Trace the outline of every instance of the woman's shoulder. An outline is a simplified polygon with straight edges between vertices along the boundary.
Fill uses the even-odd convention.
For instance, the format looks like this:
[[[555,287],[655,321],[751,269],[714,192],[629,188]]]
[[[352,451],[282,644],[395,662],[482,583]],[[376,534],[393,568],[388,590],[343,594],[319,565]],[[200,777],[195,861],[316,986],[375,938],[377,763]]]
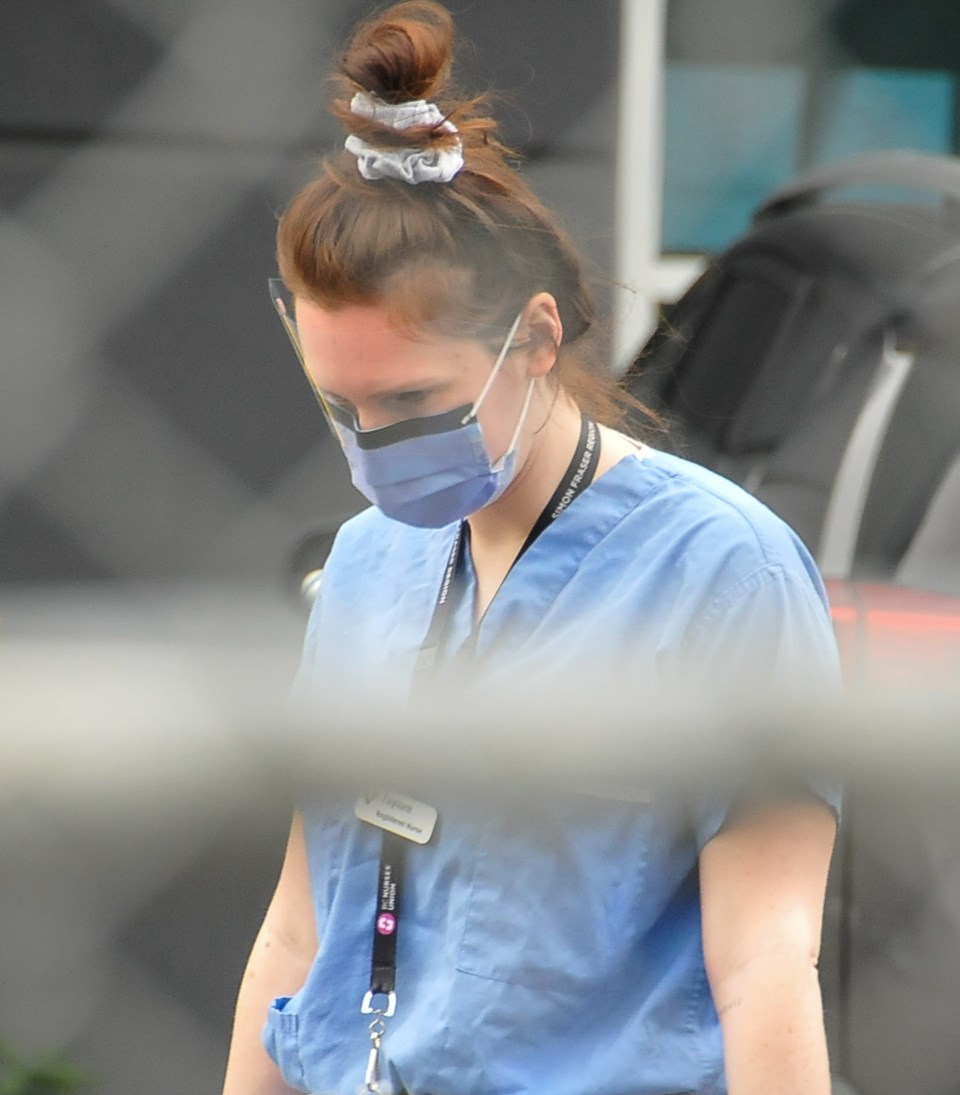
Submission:
[[[792,529],[763,503],[730,480],[680,456],[647,446],[640,453],[621,462],[610,474],[605,489],[612,495],[622,491],[630,500],[612,535],[622,544],[636,545],[635,557],[662,580],[682,587],[686,595],[699,588],[702,597],[711,598],[736,587],[785,581],[792,586],[802,587],[817,601],[826,602],[822,581],[810,551]]]
[[[708,535],[717,548],[735,543],[755,551],[760,559],[776,562],[783,554],[809,556],[808,550],[788,524],[757,498],[730,480],[686,458],[645,445],[634,465],[634,472],[645,484],[644,505],[637,510],[647,519],[652,519],[654,514],[665,530],[672,530],[687,541]]]
[[[813,556],[789,526],[758,499],[724,477],[679,456],[648,448],[629,473],[643,483],[643,501],[632,513],[637,533],[642,530],[657,584],[667,590],[671,620],[682,636],[681,646],[709,666],[721,664],[731,671],[731,679],[747,679],[755,667],[766,665],[771,674],[790,674],[798,665],[833,681],[836,660],[826,592]],[[746,678],[733,670],[748,666]]]
[[[324,584],[329,579],[338,583],[370,582],[377,574],[400,576],[400,572],[412,574],[425,566],[429,568],[449,552],[456,526],[447,526],[437,529],[427,529],[410,526],[387,517],[372,505],[345,521],[338,530],[324,572]]]
[[[386,687],[387,676],[401,664],[392,654],[398,649],[415,650],[420,643],[457,526],[434,530],[408,527],[390,519],[372,507],[345,521],[340,527],[323,571],[322,582],[308,622],[304,654],[305,678],[350,680],[375,666],[379,685]]]

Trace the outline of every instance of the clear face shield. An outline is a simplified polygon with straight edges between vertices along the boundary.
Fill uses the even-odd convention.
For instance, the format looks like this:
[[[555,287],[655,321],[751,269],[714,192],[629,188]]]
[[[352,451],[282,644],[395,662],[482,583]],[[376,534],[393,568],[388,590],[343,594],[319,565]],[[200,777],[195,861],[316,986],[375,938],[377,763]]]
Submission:
[[[294,299],[280,278],[268,278],[268,289],[271,301],[299,361],[304,374],[323,412],[324,417],[338,442],[342,442],[335,420],[331,412],[331,406],[326,400],[321,390],[314,384],[306,364],[296,323]]]
[[[512,480],[516,466],[518,440],[531,402],[534,380],[530,378],[512,437],[504,455],[492,461],[476,415],[510,350],[523,313],[517,315],[504,340],[489,375],[475,401],[442,413],[404,419],[386,426],[363,430],[352,413],[330,402],[310,377],[297,329],[293,299],[280,279],[269,279],[270,297],[327,421],[344,451],[355,487],[388,517],[420,527],[440,527],[463,519],[499,497]]]

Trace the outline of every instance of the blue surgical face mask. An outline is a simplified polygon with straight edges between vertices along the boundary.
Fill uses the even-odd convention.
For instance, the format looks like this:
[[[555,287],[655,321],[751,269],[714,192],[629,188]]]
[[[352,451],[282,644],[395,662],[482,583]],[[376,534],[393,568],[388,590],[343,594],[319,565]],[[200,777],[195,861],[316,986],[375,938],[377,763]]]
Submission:
[[[492,460],[476,416],[510,348],[520,320],[519,314],[511,327],[485,385],[472,406],[466,405],[442,414],[409,419],[377,429],[362,430],[353,415],[333,405],[326,404],[350,466],[353,483],[363,495],[389,517],[409,525],[436,528],[459,521],[497,499],[510,484],[516,469],[518,439],[530,405],[534,381],[530,379],[512,438],[505,453],[496,462]]]

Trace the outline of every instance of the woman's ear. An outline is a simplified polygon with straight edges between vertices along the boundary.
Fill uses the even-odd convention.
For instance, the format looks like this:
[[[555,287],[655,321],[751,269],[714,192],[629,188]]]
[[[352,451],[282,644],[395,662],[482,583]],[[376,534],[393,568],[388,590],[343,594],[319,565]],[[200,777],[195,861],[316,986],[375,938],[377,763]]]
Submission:
[[[530,341],[526,353],[528,361],[528,376],[538,377],[547,375],[555,364],[563,336],[563,328],[555,298],[548,292],[542,291],[533,296],[526,304],[518,333],[518,340]]]

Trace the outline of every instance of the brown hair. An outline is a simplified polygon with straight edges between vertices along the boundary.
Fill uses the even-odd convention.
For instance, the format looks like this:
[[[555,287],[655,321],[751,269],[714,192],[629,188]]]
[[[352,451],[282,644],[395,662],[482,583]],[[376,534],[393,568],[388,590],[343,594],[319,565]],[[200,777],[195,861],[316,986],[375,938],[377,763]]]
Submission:
[[[465,164],[451,182],[409,184],[395,179],[366,180],[359,172],[356,158],[345,150],[324,160],[319,175],[295,195],[281,218],[278,231],[278,260],[281,275],[290,292],[326,307],[386,301],[412,323],[438,323],[472,337],[501,338],[523,304],[541,290],[555,297],[565,333],[554,374],[585,412],[606,424],[621,423],[631,408],[642,410],[622,389],[584,339],[595,323],[595,308],[573,244],[508,161],[512,154],[497,140],[495,122],[481,113],[483,99],[459,97],[450,87],[454,34],[450,12],[433,0],[406,0],[359,24],[341,59],[332,111],[348,131],[376,147],[445,148],[460,140]],[[389,104],[429,98],[456,127],[457,134],[437,124],[398,130],[350,110],[350,98],[359,90]]]

